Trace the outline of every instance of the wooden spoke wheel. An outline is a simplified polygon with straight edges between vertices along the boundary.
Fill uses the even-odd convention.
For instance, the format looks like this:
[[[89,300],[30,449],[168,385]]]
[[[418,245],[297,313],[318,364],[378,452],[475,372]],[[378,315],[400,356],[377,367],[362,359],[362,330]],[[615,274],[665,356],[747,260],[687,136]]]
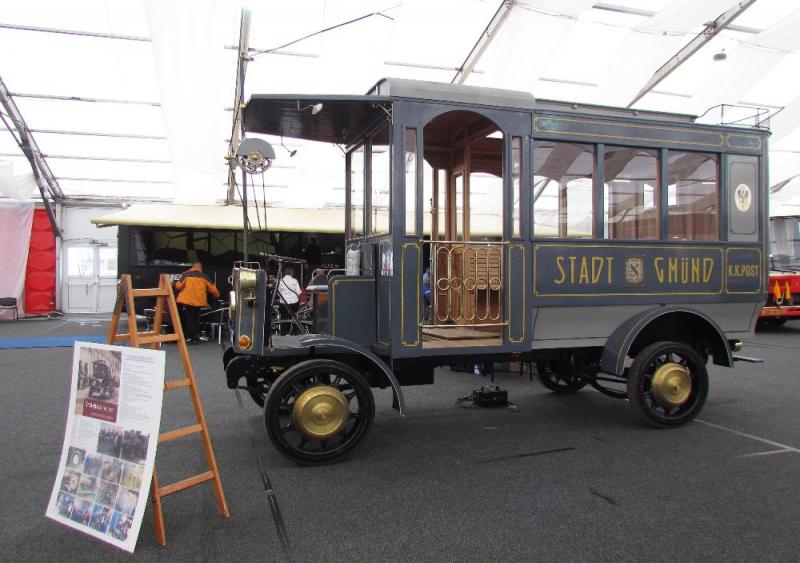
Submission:
[[[317,465],[336,461],[353,449],[367,433],[374,419],[374,401],[371,389],[361,374],[350,366],[337,361],[322,359],[303,361],[288,369],[278,377],[270,387],[266,397],[264,416],[267,432],[272,443],[286,457],[305,465]]]
[[[638,353],[628,371],[627,390],[630,403],[634,410],[650,423],[659,427],[672,427],[686,423],[696,416],[702,408],[707,396],[709,383],[704,359],[694,349],[683,343],[663,341],[650,344]]]
[[[542,385],[548,389],[557,393],[573,393],[583,388],[588,383],[581,372],[575,368],[569,360],[554,359],[552,360],[540,360],[536,361],[537,372],[538,378]]]

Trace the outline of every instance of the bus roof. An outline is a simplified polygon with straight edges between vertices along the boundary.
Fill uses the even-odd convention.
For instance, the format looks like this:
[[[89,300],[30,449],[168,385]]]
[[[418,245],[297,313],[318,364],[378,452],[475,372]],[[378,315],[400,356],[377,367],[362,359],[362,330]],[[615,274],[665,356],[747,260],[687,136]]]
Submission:
[[[245,129],[250,132],[348,145],[358,141],[360,137],[377,119],[390,113],[391,103],[396,100],[453,103],[461,105],[491,107],[515,110],[566,113],[690,124],[695,122],[697,116],[562,101],[537,99],[529,92],[405,79],[383,78],[370,88],[366,95],[326,95],[286,94],[252,95],[244,110]]]

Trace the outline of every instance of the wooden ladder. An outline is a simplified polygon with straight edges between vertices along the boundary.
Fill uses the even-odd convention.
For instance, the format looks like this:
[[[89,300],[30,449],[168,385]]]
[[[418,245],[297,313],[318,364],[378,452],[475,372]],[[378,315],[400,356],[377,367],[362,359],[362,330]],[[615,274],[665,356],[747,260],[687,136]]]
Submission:
[[[120,278],[118,295],[108,335],[108,343],[129,342],[131,347],[138,347],[149,344],[152,350],[167,342],[175,342],[181,356],[185,377],[180,379],[165,380],[164,391],[185,387],[189,389],[196,417],[196,424],[161,433],[157,442],[163,443],[193,434],[201,434],[204,453],[209,470],[205,472],[165,486],[159,486],[156,470],[154,466],[151,485],[155,530],[157,540],[160,545],[166,545],[165,529],[161,501],[163,497],[208,481],[213,481],[216,499],[220,515],[226,518],[230,515],[224,494],[193,370],[184,336],[174,295],[168,275],[161,273],[158,287],[151,289],[133,289],[130,274],[125,274]],[[142,332],[137,331],[134,299],[147,297],[156,299],[155,316],[151,331]],[[167,334],[160,334],[166,306],[175,332]],[[123,306],[127,309],[128,333],[117,333]]]

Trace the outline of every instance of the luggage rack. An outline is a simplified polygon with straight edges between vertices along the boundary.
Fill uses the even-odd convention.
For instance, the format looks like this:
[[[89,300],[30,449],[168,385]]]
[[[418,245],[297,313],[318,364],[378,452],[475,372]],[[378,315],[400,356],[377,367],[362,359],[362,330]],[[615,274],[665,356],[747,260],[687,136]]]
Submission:
[[[769,129],[770,123],[770,119],[778,110],[774,112],[767,108],[738,104],[720,104],[709,108],[702,114],[695,119],[699,123],[706,123],[720,125],[748,127],[756,129]],[[719,119],[713,117],[718,115]]]

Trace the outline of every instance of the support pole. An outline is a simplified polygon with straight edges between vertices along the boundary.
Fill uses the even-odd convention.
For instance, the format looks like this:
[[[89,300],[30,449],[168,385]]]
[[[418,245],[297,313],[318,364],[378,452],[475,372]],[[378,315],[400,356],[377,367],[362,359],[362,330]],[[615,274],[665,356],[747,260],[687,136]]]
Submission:
[[[479,38],[451,81],[452,84],[464,84],[467,78],[473,71],[494,38],[499,32],[511,12],[516,0],[503,0],[495,14]]]
[[[248,248],[248,241],[249,221],[247,203],[247,174],[244,168],[242,168],[242,198],[243,220],[243,259],[246,263],[249,259]]]
[[[251,60],[249,53],[250,9],[243,8],[241,12],[240,33],[238,49],[238,59],[235,89],[235,97],[233,109],[233,120],[231,136],[227,160],[229,165],[227,204],[233,204],[235,200],[235,167],[236,163],[235,156],[242,138],[242,126],[241,122],[245,80],[247,63]]]
[[[646,84],[626,107],[630,108],[662,81],[724,29],[730,26],[731,22],[755,2],[755,0],[746,0],[740,2],[705,26],[704,30],[683,47],[680,51],[666,62],[663,66],[658,69]]]

